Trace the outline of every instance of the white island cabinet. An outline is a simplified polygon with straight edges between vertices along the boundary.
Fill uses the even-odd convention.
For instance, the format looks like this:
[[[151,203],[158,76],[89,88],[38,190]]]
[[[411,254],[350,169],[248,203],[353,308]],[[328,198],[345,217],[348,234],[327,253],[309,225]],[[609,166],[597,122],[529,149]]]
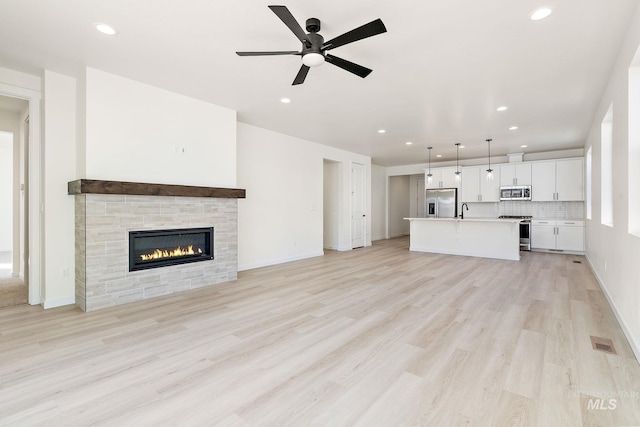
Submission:
[[[410,221],[410,251],[490,258],[512,260],[520,260],[519,229],[520,220],[506,219],[474,218],[467,219],[449,218],[403,218]]]

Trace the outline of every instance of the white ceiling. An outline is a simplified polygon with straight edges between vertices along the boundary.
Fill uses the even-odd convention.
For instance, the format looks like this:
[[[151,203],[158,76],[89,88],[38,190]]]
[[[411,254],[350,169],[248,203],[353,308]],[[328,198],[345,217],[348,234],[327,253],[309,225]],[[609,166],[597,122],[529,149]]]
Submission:
[[[455,159],[455,141],[464,144],[460,159],[486,157],[486,138],[493,138],[492,154],[525,153],[582,147],[637,0],[352,0],[294,1],[285,3],[303,27],[306,19],[313,16],[323,21],[321,33],[326,40],[380,17],[389,32],[330,51],[336,55],[374,70],[365,80],[327,63],[311,70],[303,86],[290,86],[300,66],[299,56],[238,57],[234,51],[279,50],[300,50],[299,41],[262,1],[162,0],[19,0],[0,5],[0,66],[31,72],[47,69],[77,76],[87,65],[237,110],[239,121],[370,156],[375,164],[386,166],[425,162],[427,145],[444,160]],[[534,22],[528,16],[539,6],[552,6],[555,12],[546,20]],[[92,24],[103,21],[117,28],[120,34],[113,38],[97,33]],[[500,104],[510,107],[506,112],[495,111]],[[292,99],[290,104],[279,103],[282,96]],[[507,130],[517,124],[519,130]]]

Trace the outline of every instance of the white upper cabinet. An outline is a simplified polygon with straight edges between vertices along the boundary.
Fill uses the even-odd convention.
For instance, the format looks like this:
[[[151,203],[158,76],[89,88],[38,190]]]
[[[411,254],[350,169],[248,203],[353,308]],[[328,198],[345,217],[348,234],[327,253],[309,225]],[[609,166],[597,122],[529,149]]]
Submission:
[[[441,168],[432,168],[431,170],[432,178],[430,183],[427,176],[428,171],[425,172],[425,189],[450,188],[460,188],[460,182],[455,180],[455,175],[456,167],[443,167]]]
[[[462,202],[499,202],[500,171],[497,167],[493,168],[493,180],[486,180],[488,165],[484,166],[475,166],[462,168],[462,173],[461,196]]]
[[[442,178],[443,188],[460,188],[460,181],[456,181],[456,177],[455,173],[456,171],[456,167],[444,167],[446,168],[441,168],[442,172]]]
[[[532,201],[580,201],[584,200],[583,186],[583,158],[576,158],[532,163]]]
[[[479,178],[480,174],[480,166],[474,166],[472,167],[463,167],[462,170],[461,197],[462,202],[478,202],[480,198],[480,182]]]
[[[531,188],[532,201],[554,201],[555,199],[556,188],[555,165],[555,161],[549,161],[547,162],[537,162],[532,164],[532,190]]]
[[[565,201],[580,201],[584,200],[584,162],[581,157],[576,159],[565,159],[556,161],[556,191],[557,195],[556,200]]]
[[[431,168],[431,170],[429,171],[428,168],[425,172],[425,189],[431,189],[440,188],[441,173],[440,173],[438,168]],[[428,176],[428,175],[430,171],[432,175],[431,179],[430,180]],[[440,176],[435,176],[438,175]]]
[[[519,163],[515,164],[501,164],[499,168],[500,182],[500,186],[528,185],[532,185],[532,167],[530,163]]]

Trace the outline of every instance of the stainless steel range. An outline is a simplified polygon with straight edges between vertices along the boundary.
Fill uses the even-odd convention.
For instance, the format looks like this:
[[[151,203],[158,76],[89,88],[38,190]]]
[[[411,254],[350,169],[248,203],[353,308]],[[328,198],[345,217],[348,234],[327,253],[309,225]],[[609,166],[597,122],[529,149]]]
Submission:
[[[501,219],[520,219],[519,235],[520,243],[520,251],[531,251],[531,222],[532,216],[517,215],[517,216],[504,215],[498,217]]]

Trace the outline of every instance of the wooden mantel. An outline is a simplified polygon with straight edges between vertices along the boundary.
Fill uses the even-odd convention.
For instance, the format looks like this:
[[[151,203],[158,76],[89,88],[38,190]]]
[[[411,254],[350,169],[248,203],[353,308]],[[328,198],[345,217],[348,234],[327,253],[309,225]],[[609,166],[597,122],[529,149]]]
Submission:
[[[223,188],[192,186],[129,182],[97,180],[79,179],[68,183],[68,195],[91,194],[144,195],[159,196],[202,197],[219,198],[246,198],[246,189]]]

